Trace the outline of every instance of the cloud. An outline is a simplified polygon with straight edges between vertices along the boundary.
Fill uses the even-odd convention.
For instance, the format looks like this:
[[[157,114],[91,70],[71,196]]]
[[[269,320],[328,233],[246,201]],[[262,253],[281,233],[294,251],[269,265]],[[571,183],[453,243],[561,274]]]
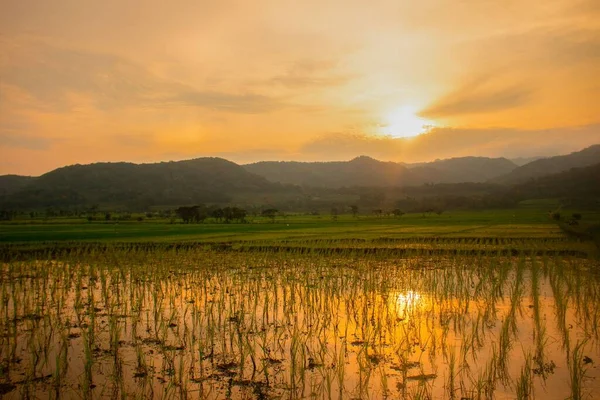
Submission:
[[[159,102],[174,103],[178,103],[186,106],[190,106],[208,108],[214,110],[225,111],[237,113],[261,113],[273,111],[284,107],[286,104],[271,97],[254,94],[248,94],[236,95],[224,93],[195,91],[180,92],[174,96],[163,99],[159,99]]]
[[[29,119],[27,115],[11,113],[8,107],[4,108],[0,107],[0,149],[11,149],[7,151],[14,151],[18,149],[32,150],[37,151],[50,149],[54,143],[58,143],[62,140],[59,138],[52,139],[44,136],[37,131],[37,126]],[[4,86],[0,86],[0,90],[4,88]]]
[[[350,76],[331,73],[337,65],[339,61],[325,60],[304,60],[292,64],[290,68],[283,74],[278,75],[269,80],[271,82],[289,88],[295,89],[310,88],[321,88],[339,86],[345,84],[350,80]]]
[[[506,29],[482,36],[469,38],[456,46],[455,55],[460,64],[465,66],[460,78],[453,79],[449,86],[451,90],[437,94],[419,114],[426,118],[443,120],[447,123],[473,126],[502,125],[517,127],[549,127],[591,123],[598,122],[597,113],[593,108],[598,102],[597,70],[600,64],[600,26],[564,24],[540,24],[511,29]]]
[[[592,29],[578,29],[558,30],[545,35],[547,44],[550,45],[548,51],[554,50],[551,54],[556,62],[562,64],[567,63],[590,62],[597,62],[600,58],[600,29],[596,28]]]
[[[410,162],[430,161],[435,159],[468,156],[509,157],[520,157],[561,154],[579,150],[591,145],[600,143],[600,123],[586,126],[533,130],[526,130],[505,128],[467,129],[437,128],[428,133],[411,139],[341,133],[334,133],[320,136],[304,144],[299,151],[305,159],[330,160],[345,160],[362,155],[366,155],[383,160]]]
[[[137,148],[146,146],[150,143],[153,143],[155,140],[154,134],[151,132],[122,132],[118,134],[112,134],[106,138],[110,143],[116,145],[114,146],[123,147]]]
[[[600,143],[600,124],[593,124],[585,126],[565,127],[546,129],[523,129],[499,128],[477,129],[439,128],[414,140],[407,149],[412,154],[416,155],[425,160],[433,158],[444,158],[473,155],[495,157],[520,157],[562,154],[580,150],[585,147]]]
[[[396,152],[400,149],[404,140],[402,139],[395,139],[389,136],[384,136],[368,135],[357,133],[332,133],[322,135],[303,145],[300,150],[300,153],[311,158],[320,158],[331,160],[333,158],[341,160],[355,157],[361,155],[368,155],[382,157],[387,159],[394,156]]]
[[[83,93],[94,96],[95,103],[102,108],[116,107],[142,98],[150,91],[158,89],[156,83],[143,68],[114,55],[63,48],[51,45],[42,41],[28,41],[14,48],[9,61],[0,65],[0,72],[3,77],[4,84],[17,87],[34,97],[44,105],[56,111],[69,111],[70,107],[68,98],[71,93]]]
[[[49,150],[53,144],[58,140],[56,139],[52,140],[47,138],[19,133],[1,132],[0,130],[0,147],[15,148],[31,150]]]
[[[433,104],[420,112],[420,115],[426,118],[436,118],[452,116],[501,111],[525,105],[530,101],[534,89],[530,86],[524,85],[517,85],[505,87],[498,87],[491,77],[485,77],[465,84],[439,99]]]
[[[160,0],[106,0],[101,2],[21,0],[0,0],[4,6],[0,18],[0,131],[8,135],[0,159],[14,169],[2,172],[42,171],[72,162],[92,162],[98,160],[159,160],[166,152],[188,156],[221,154],[249,161],[286,158],[304,160],[345,159],[365,153],[383,159],[416,161],[467,154],[505,155],[573,151],[598,139],[597,130],[558,127],[599,123],[600,8],[598,0],[553,0],[540,7],[539,1],[509,2],[434,0],[411,1],[384,0],[368,4],[360,0],[308,1],[179,0],[174,4]],[[482,129],[438,129],[425,136],[409,140],[360,134],[382,131],[381,127],[366,126],[371,122],[383,125],[403,108],[424,109],[421,114],[438,125],[463,126]],[[318,136],[322,132],[343,132]]]
[[[541,24],[515,29],[506,30],[468,39],[462,42],[458,50],[463,63],[467,63],[480,71],[491,71],[507,76],[518,77],[535,80],[538,76],[566,68],[577,68],[587,65],[597,66],[600,59],[600,26],[597,22],[592,24],[584,22],[566,23],[567,19],[560,24]],[[569,81],[577,81],[579,76],[569,76]]]
[[[0,63],[0,71],[4,85],[17,87],[37,99],[43,107],[56,112],[69,112],[79,105],[79,99],[73,101],[73,97],[80,95],[88,97],[95,107],[101,110],[109,111],[125,107],[147,107],[160,108],[175,104],[236,113],[259,113],[272,111],[286,106],[285,102],[268,96],[251,93],[235,94],[211,90],[205,91],[189,85],[159,77],[143,66],[118,55],[61,47],[37,40],[14,48],[9,61]]]
[[[539,28],[525,34],[512,37],[508,37],[505,39],[514,42],[518,50],[527,51],[526,56],[533,58],[537,58],[538,62],[546,63],[551,62],[559,66],[566,65],[572,65],[591,62],[596,64],[600,58],[600,26],[592,27],[570,27],[565,27],[550,29]],[[528,37],[529,35],[529,40],[522,40]]]

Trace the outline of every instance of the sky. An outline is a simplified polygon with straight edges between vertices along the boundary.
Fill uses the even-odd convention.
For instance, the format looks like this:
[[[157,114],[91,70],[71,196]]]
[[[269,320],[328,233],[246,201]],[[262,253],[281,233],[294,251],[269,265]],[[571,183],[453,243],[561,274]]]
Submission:
[[[381,160],[417,162],[460,156],[523,157],[563,154],[600,142],[600,3],[596,0],[371,0],[252,0],[171,0],[0,0],[0,174],[39,175],[65,165],[110,161],[153,162],[215,156],[243,164],[263,160],[345,160],[365,154]]]

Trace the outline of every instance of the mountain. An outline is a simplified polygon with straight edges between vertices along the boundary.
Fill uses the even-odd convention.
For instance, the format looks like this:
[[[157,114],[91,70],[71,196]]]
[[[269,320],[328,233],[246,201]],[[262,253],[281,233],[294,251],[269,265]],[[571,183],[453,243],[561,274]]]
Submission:
[[[281,186],[248,172],[237,164],[218,158],[201,158],[185,161],[148,164],[118,163],[99,163],[87,165],[76,165],[60,168],[33,179],[20,189],[0,198],[0,205],[7,208],[72,207],[98,205],[114,207],[125,207],[144,208],[150,205],[180,205],[202,203],[217,203],[228,202],[232,195],[247,193],[269,193],[284,190]]]
[[[510,189],[513,194],[523,199],[542,198],[596,199],[596,201],[600,200],[600,160],[595,164],[587,167],[573,168],[566,171],[533,179],[525,183],[513,185]]]
[[[353,202],[365,207],[381,207],[384,202],[391,204],[396,199],[411,197],[452,197],[455,206],[474,204],[493,206],[504,198],[513,201],[531,198],[555,198],[597,200],[600,186],[600,144],[569,155],[537,160],[521,167],[504,158],[463,157],[418,164],[406,164],[380,161],[364,156],[345,162],[262,162],[242,166],[220,158],[201,158],[183,161],[148,164],[118,163],[102,163],[69,166],[57,169],[36,178],[12,175],[0,176],[0,210],[18,210],[47,208],[80,209],[96,206],[113,210],[125,209],[144,210],[151,206],[172,207],[202,203],[215,204],[230,203],[255,207],[266,204],[275,208],[293,210],[312,210],[320,207],[330,208],[346,202]]]
[[[429,210],[489,209],[498,208],[514,208],[522,201],[536,199],[558,199],[561,205],[582,210],[597,210],[600,204],[600,163],[591,166],[571,169],[567,171],[530,180],[526,183],[511,185],[503,185],[488,183],[466,183],[425,185],[417,187],[400,188],[404,196],[396,196],[395,206],[403,211],[412,212],[425,212]],[[551,206],[548,211],[553,210],[555,206]]]
[[[336,188],[348,186],[397,186],[406,181],[412,181],[412,175],[404,165],[392,162],[382,162],[366,156],[361,156],[346,162],[261,162],[245,165],[247,171],[264,177],[270,181],[304,186]]]
[[[484,182],[492,178],[509,172],[517,168],[515,164],[504,158],[465,157],[418,164],[408,164],[379,161],[366,156],[362,156],[346,162],[261,162],[245,165],[246,170],[253,173],[264,177],[270,181],[304,186],[333,188],[359,186],[391,187],[396,186],[411,186],[429,183]]]
[[[600,162],[600,145],[595,145],[582,150],[566,155],[546,158],[537,160],[520,167],[507,174],[494,179],[494,182],[509,184],[516,184],[526,182],[532,179],[541,177],[547,175],[555,174],[563,172],[573,168],[585,167],[593,165]]]
[[[511,158],[510,161],[517,165],[519,167],[541,159],[548,158],[547,156],[536,156],[534,157],[523,157]]]
[[[469,157],[462,157],[443,160],[437,160],[433,162],[408,165],[412,173],[417,175],[423,182],[442,183],[485,182],[493,178],[509,173],[517,168],[517,165],[505,158]]]
[[[23,189],[29,184],[35,180],[35,178],[27,176],[11,175],[4,175],[0,177],[0,197],[5,196],[11,195]]]

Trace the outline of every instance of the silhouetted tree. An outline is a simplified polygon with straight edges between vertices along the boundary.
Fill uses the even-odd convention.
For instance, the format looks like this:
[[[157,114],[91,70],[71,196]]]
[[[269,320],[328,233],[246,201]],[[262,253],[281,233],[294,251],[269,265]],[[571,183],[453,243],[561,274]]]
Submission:
[[[0,210],[0,220],[3,220],[8,221],[13,219],[16,214],[17,213],[11,210]]]
[[[272,208],[264,210],[261,213],[263,217],[267,217],[270,218],[272,223],[276,222],[275,221],[275,218],[279,210]]]
[[[392,211],[392,214],[396,217],[402,217],[404,214],[404,212],[400,209],[397,208]]]
[[[223,209],[219,208],[216,208],[211,211],[211,217],[218,221],[216,222],[220,222],[222,221],[224,217],[224,213]]]
[[[245,222],[245,219],[247,214],[246,210],[236,207],[226,207],[222,209],[223,219],[225,223],[229,223],[235,220],[239,221],[241,224],[241,222]]]
[[[183,206],[176,209],[176,214],[182,219],[184,223],[188,223],[192,222],[193,216],[193,211],[192,207],[183,207]]]
[[[208,216],[208,211],[204,205],[195,205],[197,206],[186,207],[188,206],[180,207],[176,210],[177,215],[179,215],[185,223],[202,223]]]
[[[244,209],[238,208],[239,207],[234,207],[233,210],[233,218],[241,223],[246,222],[245,217],[246,219],[247,213],[248,212]]]
[[[356,218],[358,214],[359,210],[357,205],[351,205],[350,208],[351,208],[351,212],[353,216],[354,217]]]

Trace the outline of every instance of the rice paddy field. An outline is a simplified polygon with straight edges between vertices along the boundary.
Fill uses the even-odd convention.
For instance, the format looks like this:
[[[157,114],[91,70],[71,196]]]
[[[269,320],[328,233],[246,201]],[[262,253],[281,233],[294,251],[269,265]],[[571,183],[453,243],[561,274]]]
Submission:
[[[276,224],[213,225],[195,226],[140,224],[122,227],[88,224],[1,225],[0,310],[0,398],[36,398],[309,399],[600,399],[600,264],[594,242],[566,235],[557,225],[534,217],[507,221],[475,214],[469,219],[452,215],[425,221],[419,219],[317,222],[290,219]]]

